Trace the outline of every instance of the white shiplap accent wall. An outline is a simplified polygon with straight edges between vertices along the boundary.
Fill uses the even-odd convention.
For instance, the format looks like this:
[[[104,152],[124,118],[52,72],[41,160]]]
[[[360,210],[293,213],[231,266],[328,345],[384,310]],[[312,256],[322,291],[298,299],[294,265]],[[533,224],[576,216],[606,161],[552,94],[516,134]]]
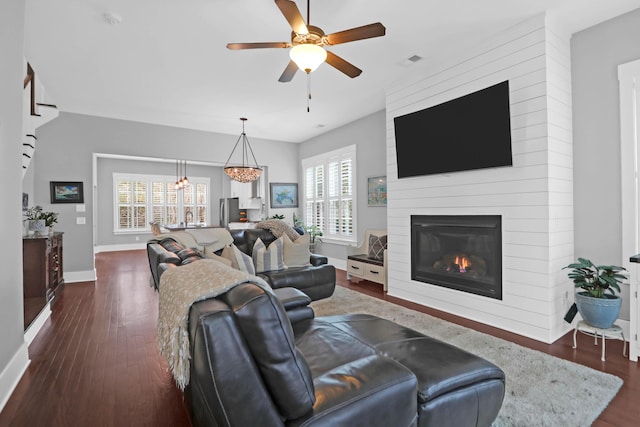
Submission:
[[[514,26],[484,45],[445,66],[417,72],[387,90],[387,152],[389,260],[389,294],[507,330],[545,342],[553,342],[570,328],[562,318],[572,302],[573,288],[561,268],[573,260],[573,194],[570,63],[569,36],[551,30],[546,15],[540,15]],[[397,179],[393,117],[427,108],[509,79],[512,135],[513,166],[411,178]],[[410,280],[410,215],[449,215],[502,214],[503,236],[503,300],[497,300]],[[422,151],[419,145],[428,143],[415,136],[416,152]]]

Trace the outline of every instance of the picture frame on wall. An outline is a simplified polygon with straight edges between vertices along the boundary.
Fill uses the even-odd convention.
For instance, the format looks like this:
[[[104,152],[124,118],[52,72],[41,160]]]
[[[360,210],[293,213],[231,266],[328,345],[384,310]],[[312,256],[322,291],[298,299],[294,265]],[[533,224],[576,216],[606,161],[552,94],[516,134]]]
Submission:
[[[367,196],[368,194],[367,202],[368,206],[387,206],[387,183],[386,176],[375,176],[373,177],[369,177],[367,181]]]
[[[291,208],[298,207],[298,183],[270,183],[270,204],[271,208]]]
[[[83,188],[83,181],[50,181],[50,193],[51,203],[84,203]]]

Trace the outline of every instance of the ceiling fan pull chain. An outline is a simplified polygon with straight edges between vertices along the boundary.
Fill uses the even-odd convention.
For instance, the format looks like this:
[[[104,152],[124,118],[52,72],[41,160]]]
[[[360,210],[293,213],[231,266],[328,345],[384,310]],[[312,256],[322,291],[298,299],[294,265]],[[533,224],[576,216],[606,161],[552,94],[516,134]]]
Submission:
[[[310,78],[311,80],[310,73],[307,73],[307,112],[310,112],[310,108],[311,92],[311,83]]]

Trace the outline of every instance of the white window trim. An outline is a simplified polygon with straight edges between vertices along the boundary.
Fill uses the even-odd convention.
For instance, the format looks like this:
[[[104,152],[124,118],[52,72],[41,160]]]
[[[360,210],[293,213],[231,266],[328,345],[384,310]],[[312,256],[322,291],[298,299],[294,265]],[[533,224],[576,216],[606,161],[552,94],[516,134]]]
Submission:
[[[150,202],[152,199],[151,194],[152,190],[151,185],[147,185],[147,216],[145,222],[145,227],[133,230],[122,230],[118,228],[118,221],[119,217],[118,206],[118,191],[117,182],[122,179],[139,180],[147,181],[149,184],[154,181],[167,181],[171,182],[175,181],[175,176],[125,173],[112,173],[112,185],[113,191],[112,195],[113,217],[113,233],[117,235],[138,234],[147,232],[151,233],[150,223],[153,219],[153,215]],[[211,215],[211,187],[210,183],[211,179],[207,177],[191,177],[190,175],[189,180],[191,184],[206,184],[209,191],[209,195],[206,203],[208,215]],[[178,197],[178,212],[182,213],[182,200]]]
[[[356,158],[357,152],[355,143],[353,144],[336,150],[307,158],[301,160],[302,171],[302,192],[298,192],[302,194],[302,213],[303,221],[307,224],[306,211],[305,207],[307,199],[306,194],[306,169],[313,165],[324,164],[326,171],[330,160],[340,157],[349,156],[352,160],[352,222],[353,234],[349,237],[344,237],[328,236],[326,228],[322,230],[324,235],[320,239],[324,242],[340,245],[346,245],[357,244],[357,185],[357,163]],[[325,206],[328,206],[328,192],[325,188]],[[325,211],[325,219],[329,216]]]

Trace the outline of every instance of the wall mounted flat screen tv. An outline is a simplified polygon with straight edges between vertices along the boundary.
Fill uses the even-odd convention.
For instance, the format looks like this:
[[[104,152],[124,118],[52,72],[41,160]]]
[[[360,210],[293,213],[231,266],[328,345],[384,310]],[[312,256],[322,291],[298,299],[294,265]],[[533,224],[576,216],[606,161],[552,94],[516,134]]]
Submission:
[[[495,85],[432,107],[394,118],[398,178],[402,178],[505,166],[512,166],[511,134],[508,80]]]

